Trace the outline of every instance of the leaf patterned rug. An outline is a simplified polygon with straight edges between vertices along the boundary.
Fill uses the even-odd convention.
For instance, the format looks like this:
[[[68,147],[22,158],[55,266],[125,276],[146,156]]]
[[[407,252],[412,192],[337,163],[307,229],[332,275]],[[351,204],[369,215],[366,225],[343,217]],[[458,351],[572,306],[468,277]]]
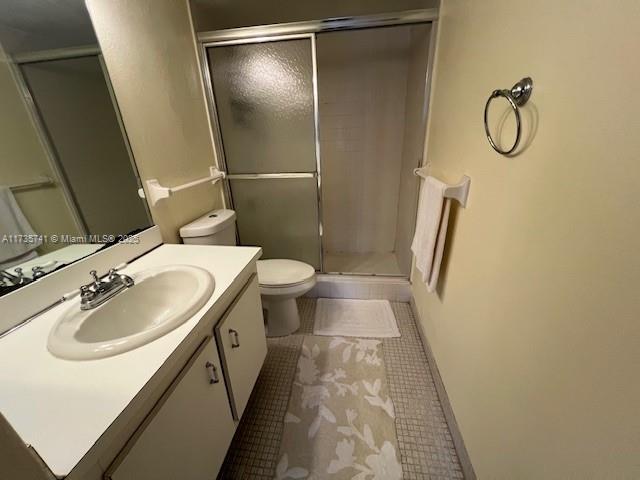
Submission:
[[[398,453],[393,402],[389,396],[380,340],[351,338],[309,336],[304,339],[286,415],[283,436],[275,479],[307,479],[394,480],[403,478]]]

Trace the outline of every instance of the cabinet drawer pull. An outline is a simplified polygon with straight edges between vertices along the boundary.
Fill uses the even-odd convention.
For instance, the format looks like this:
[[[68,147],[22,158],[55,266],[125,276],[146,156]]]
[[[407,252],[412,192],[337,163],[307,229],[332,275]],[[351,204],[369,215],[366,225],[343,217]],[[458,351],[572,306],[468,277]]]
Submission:
[[[231,344],[232,348],[236,348],[240,346],[239,337],[239,335],[237,331],[233,329],[229,329],[229,333],[231,337]]]
[[[207,361],[205,365],[210,377],[209,383],[212,384],[219,383],[219,379],[216,367],[215,366],[212,362]]]

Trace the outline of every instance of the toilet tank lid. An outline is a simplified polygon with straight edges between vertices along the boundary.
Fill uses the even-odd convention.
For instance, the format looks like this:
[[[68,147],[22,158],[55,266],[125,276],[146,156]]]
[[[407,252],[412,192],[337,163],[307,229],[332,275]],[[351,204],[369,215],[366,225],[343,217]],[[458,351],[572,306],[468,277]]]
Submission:
[[[235,213],[233,210],[225,209],[218,209],[210,212],[180,228],[180,236],[183,238],[189,238],[207,236],[218,232],[230,226],[235,220]]]

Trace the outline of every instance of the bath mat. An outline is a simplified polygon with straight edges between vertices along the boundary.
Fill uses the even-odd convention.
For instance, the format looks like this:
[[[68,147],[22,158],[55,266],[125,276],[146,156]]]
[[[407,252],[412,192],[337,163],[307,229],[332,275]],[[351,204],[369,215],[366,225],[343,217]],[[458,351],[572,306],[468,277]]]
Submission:
[[[313,335],[340,336],[367,337],[379,338],[400,337],[394,313],[388,300],[368,300],[319,298],[317,302]]]
[[[275,479],[319,479],[397,480],[402,478],[396,435],[394,406],[388,392],[385,367],[382,356],[382,342],[374,339],[309,337],[304,340],[288,405]]]

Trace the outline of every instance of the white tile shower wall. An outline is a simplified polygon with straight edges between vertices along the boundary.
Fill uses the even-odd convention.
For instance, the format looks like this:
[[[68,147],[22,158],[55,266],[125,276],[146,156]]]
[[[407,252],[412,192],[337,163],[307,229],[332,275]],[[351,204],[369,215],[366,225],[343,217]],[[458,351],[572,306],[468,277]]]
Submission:
[[[413,169],[422,163],[426,122],[425,95],[427,68],[430,45],[431,24],[410,26],[410,41],[405,110],[405,123],[403,143],[399,198],[395,242],[395,250],[398,263],[401,271],[406,274],[410,271],[412,256],[410,249],[415,226],[415,220],[418,197],[419,180],[413,175]]]
[[[408,63],[409,29],[404,27],[324,33],[317,36],[320,130],[320,144],[322,157],[324,249],[329,252],[364,253],[394,251],[395,242],[405,110]]]
[[[406,302],[410,301],[411,297],[410,285],[407,280],[399,278],[387,278],[364,276],[336,275],[318,274],[316,286],[304,296],[312,298],[341,298],[364,299],[386,299],[391,301]]]

